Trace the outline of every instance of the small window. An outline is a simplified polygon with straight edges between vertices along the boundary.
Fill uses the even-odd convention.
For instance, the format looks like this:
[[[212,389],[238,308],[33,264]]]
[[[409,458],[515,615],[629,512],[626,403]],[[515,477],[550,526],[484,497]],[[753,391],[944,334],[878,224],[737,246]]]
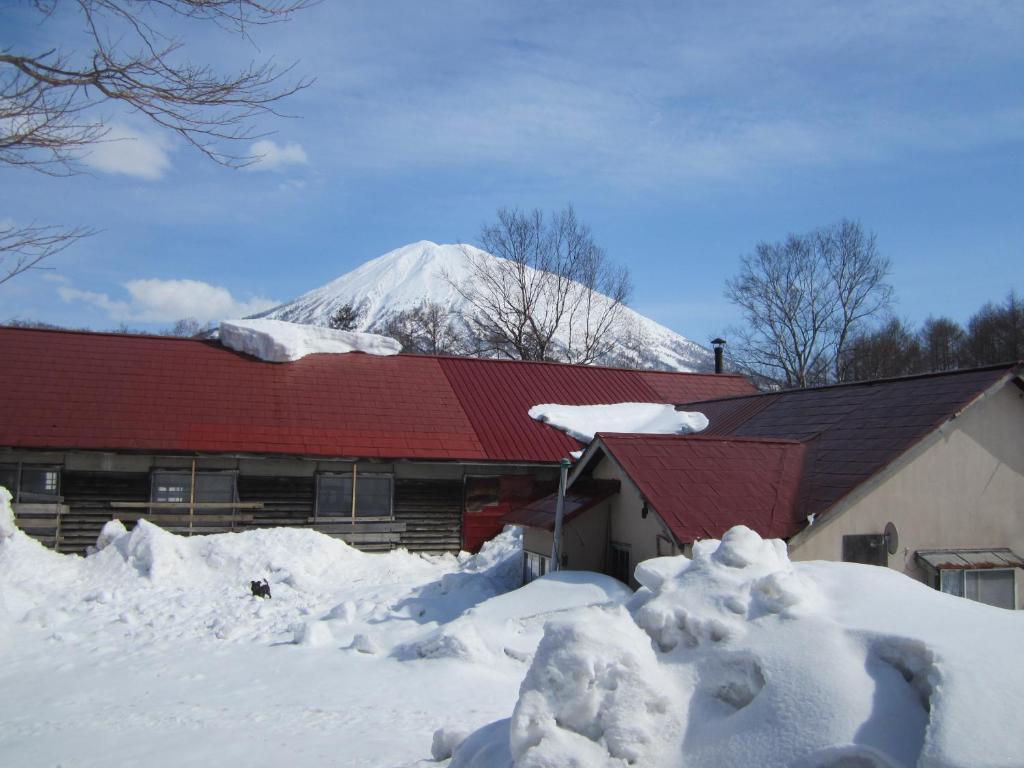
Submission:
[[[393,481],[391,475],[370,473],[347,474],[319,474],[317,480],[316,514],[320,516],[388,517],[392,517]],[[355,482],[355,510],[353,511],[353,482]]]
[[[545,575],[549,571],[550,558],[540,554],[528,551],[524,551],[524,574],[523,581],[525,585]]]
[[[941,592],[966,598],[997,607],[1012,609],[1016,608],[1015,581],[1014,570],[1008,569],[962,570],[944,569],[939,571]]]
[[[15,501],[28,502],[51,502],[58,499],[60,490],[60,467],[45,467],[10,464],[11,465],[0,465],[0,485],[8,489]]]
[[[231,503],[236,501],[236,475],[232,472],[195,472],[195,512],[225,512],[224,508],[204,508],[204,503]],[[156,502],[182,505],[182,509],[186,508],[193,502],[192,483],[192,472],[154,472],[152,478],[151,501]]]

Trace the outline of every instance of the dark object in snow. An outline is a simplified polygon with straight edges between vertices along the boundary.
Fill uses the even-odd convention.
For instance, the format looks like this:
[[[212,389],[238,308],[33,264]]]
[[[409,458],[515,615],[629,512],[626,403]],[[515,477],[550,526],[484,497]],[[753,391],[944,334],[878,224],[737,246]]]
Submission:
[[[251,581],[250,584],[252,595],[258,597],[271,599],[271,593],[268,581],[264,579],[261,581]]]

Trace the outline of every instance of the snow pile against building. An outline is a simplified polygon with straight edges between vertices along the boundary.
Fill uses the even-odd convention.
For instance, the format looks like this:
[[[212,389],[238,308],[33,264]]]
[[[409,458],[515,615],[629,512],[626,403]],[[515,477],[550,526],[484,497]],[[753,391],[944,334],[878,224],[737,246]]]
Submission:
[[[270,319],[242,319],[221,322],[219,332],[219,339],[225,346],[265,361],[278,363],[294,361],[311,354],[324,353],[338,354],[356,352],[385,356],[399,354],[402,346],[394,339],[376,334],[347,331]]]
[[[529,411],[530,417],[562,431],[580,442],[589,443],[597,433],[688,434],[699,432],[707,428],[709,422],[705,416],[698,412],[677,411],[672,404],[625,402],[599,405],[581,405],[543,404],[533,406]]]
[[[455,751],[452,768],[564,766],[864,766],[989,766],[1018,764],[1024,747],[1016,706],[1024,675],[1018,660],[1024,615],[941,594],[888,569],[843,563],[790,563],[782,541],[764,540],[748,529],[737,526],[721,539],[696,543],[692,557],[659,558],[642,563],[635,574],[643,586],[626,607],[598,607],[547,627],[510,719],[494,723],[470,735]]]

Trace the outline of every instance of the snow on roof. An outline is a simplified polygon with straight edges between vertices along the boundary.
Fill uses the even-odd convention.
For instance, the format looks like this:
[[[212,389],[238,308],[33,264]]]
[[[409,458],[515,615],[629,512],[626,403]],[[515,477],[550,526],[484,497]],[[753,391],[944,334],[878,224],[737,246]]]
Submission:
[[[597,432],[645,434],[689,434],[699,432],[707,428],[709,420],[699,412],[676,411],[672,404],[624,402],[620,403],[593,405],[565,405],[552,403],[536,405],[529,410],[530,417],[562,431],[581,442],[590,443]]]
[[[395,355],[401,351],[401,344],[392,338],[375,334],[346,331],[317,326],[266,319],[241,319],[221,322],[219,340],[227,347],[253,356],[268,362],[291,362],[312,354],[361,352],[377,355]]]

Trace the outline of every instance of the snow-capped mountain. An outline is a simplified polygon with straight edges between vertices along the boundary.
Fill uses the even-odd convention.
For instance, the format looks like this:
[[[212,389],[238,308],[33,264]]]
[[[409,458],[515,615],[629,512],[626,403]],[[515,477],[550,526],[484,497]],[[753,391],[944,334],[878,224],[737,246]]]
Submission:
[[[348,273],[291,301],[254,316],[315,325],[328,325],[330,317],[345,304],[360,305],[364,312],[357,330],[378,329],[395,313],[414,308],[427,301],[442,305],[454,312],[468,313],[472,306],[452,284],[469,278],[471,259],[497,258],[471,246],[421,241],[404,246],[365,263]],[[626,307],[614,349],[606,364],[686,371],[704,371],[713,369],[713,360],[710,350]],[[560,329],[557,340],[568,338],[568,329]],[[611,301],[597,293],[596,302]]]

